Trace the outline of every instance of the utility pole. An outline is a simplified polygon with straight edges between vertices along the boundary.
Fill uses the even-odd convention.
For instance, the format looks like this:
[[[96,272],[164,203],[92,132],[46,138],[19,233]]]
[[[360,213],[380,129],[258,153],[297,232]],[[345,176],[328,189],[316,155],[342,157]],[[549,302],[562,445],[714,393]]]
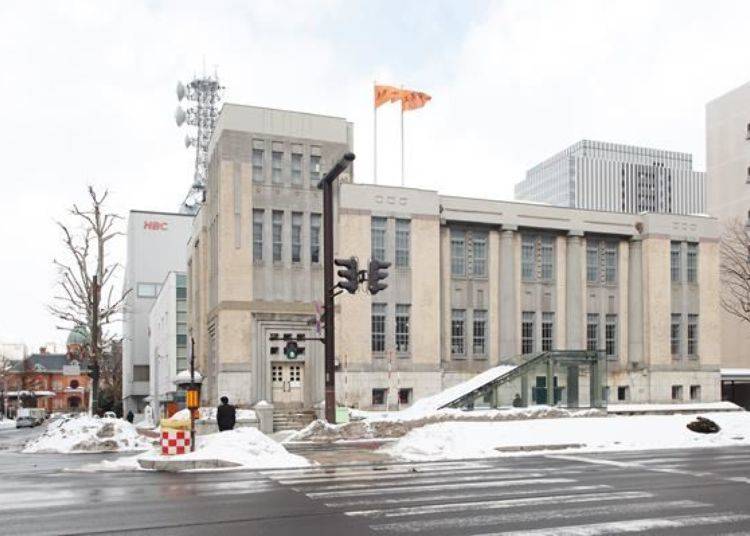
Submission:
[[[318,184],[318,188],[323,190],[324,266],[324,312],[326,316],[324,337],[325,353],[325,413],[326,421],[333,424],[336,420],[335,379],[335,364],[334,289],[334,230],[333,197],[333,183],[337,178],[351,163],[356,158],[353,153],[347,152],[322,179]]]
[[[97,401],[93,399],[98,395],[99,367],[99,316],[100,294],[100,287],[99,274],[92,276],[92,303],[90,339],[91,355],[91,359],[88,365],[89,369],[90,382],[89,403],[89,415],[92,416],[98,407]],[[100,260],[104,255],[100,253]]]

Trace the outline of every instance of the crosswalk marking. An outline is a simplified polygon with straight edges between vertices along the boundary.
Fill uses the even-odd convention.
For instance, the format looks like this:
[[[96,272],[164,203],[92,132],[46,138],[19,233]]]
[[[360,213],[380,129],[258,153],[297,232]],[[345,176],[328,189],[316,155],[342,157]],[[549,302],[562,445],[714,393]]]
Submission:
[[[351,496],[360,496],[379,495],[385,492],[394,493],[415,493],[448,489],[485,488],[491,488],[551,484],[574,483],[576,480],[565,478],[538,478],[540,479],[469,482],[467,483],[452,483],[422,486],[418,485],[400,486],[393,486],[363,489],[320,492],[311,492],[305,494],[311,498],[325,498]]]
[[[434,462],[414,464],[401,463],[397,464],[386,464],[359,466],[329,467],[315,467],[286,469],[264,470],[259,473],[263,475],[274,478],[294,477],[303,478],[307,475],[314,477],[329,475],[369,474],[380,471],[387,472],[400,471],[409,471],[418,464],[420,471],[433,471],[470,468],[474,469],[495,467],[492,463],[477,461],[452,461],[450,462]]]
[[[448,513],[509,508],[524,506],[534,506],[551,503],[558,504],[572,504],[585,502],[616,501],[623,500],[653,498],[653,493],[642,491],[620,492],[583,494],[569,496],[550,496],[527,498],[451,503],[410,507],[404,507],[389,509],[377,509],[354,511],[347,511],[346,515],[359,517],[378,518],[424,515],[435,513]]]
[[[487,515],[474,515],[470,517],[449,517],[434,519],[385,523],[371,526],[373,530],[380,532],[391,532],[395,534],[412,533],[459,528],[465,530],[472,527],[497,525],[504,523],[525,523],[539,521],[550,521],[562,519],[569,520],[582,517],[606,515],[622,515],[641,514],[669,508],[680,508],[689,509],[710,507],[710,504],[687,500],[664,501],[600,506],[588,506],[579,508],[559,509],[536,509],[528,511]]]
[[[677,528],[709,525],[750,520],[750,515],[728,513],[699,516],[677,516],[661,518],[650,518],[631,520],[549,528],[476,534],[471,536],[599,536],[613,534],[632,533],[658,529]]]
[[[373,480],[378,481],[396,479],[411,479],[417,477],[429,477],[473,475],[477,475],[478,472],[476,468],[471,469],[436,471],[429,471],[413,470],[396,472],[376,471],[371,471],[367,473],[362,473],[346,475],[333,475],[317,476],[313,478],[277,478],[277,482],[287,485],[309,485],[336,482],[363,481],[368,481]],[[494,468],[492,469],[483,469],[480,474],[504,474],[511,473],[516,475],[521,474],[526,474],[525,471],[515,471],[509,468]],[[528,474],[532,474],[531,470]]]
[[[357,482],[349,482],[319,486],[314,488],[319,491],[349,490],[364,489],[390,489],[395,485],[399,485],[406,480],[402,478],[395,481],[390,481],[390,479],[380,479],[377,483],[369,482],[355,483]],[[491,479],[495,481],[518,480],[521,478],[540,478],[546,475],[542,473],[513,474],[505,472],[498,475],[493,475]],[[420,476],[416,475],[408,480],[409,484],[420,485],[425,485],[445,482],[446,477]],[[452,476],[449,477],[451,483],[487,481],[489,476],[482,474],[476,475]],[[304,491],[304,486],[295,486],[294,489]]]
[[[326,506],[334,508],[347,508],[364,506],[398,504],[425,502],[426,503],[445,500],[452,500],[487,499],[488,493],[483,490],[478,492],[468,493],[462,490],[456,490],[446,493],[429,495],[421,495],[405,497],[401,496],[388,499],[379,499],[373,498],[327,502]],[[592,491],[612,488],[608,485],[601,484],[599,485],[585,485],[561,487],[545,488],[544,493],[549,494],[576,493],[584,491]],[[515,489],[507,492],[493,493],[493,497],[497,498],[504,497],[515,497],[539,494],[539,490],[533,489],[527,489],[521,490]]]

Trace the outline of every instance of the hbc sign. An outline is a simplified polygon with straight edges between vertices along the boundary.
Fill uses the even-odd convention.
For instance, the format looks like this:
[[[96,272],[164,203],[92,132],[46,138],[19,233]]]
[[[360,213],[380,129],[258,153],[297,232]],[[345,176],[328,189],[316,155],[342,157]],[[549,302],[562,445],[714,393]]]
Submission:
[[[144,229],[149,230],[163,231],[167,230],[167,222],[153,221],[144,221]]]

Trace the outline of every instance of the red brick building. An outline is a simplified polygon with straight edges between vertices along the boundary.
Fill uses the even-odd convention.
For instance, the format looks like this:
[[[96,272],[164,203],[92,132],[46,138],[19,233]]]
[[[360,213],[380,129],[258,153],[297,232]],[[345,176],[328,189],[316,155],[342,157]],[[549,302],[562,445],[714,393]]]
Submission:
[[[18,407],[35,407],[44,408],[49,412],[73,412],[86,411],[90,394],[90,382],[86,360],[83,356],[83,349],[88,339],[86,329],[78,328],[70,333],[67,343],[67,354],[49,353],[42,347],[38,353],[31,354],[25,359],[16,363],[7,376],[7,388],[6,397],[9,416],[14,416]]]

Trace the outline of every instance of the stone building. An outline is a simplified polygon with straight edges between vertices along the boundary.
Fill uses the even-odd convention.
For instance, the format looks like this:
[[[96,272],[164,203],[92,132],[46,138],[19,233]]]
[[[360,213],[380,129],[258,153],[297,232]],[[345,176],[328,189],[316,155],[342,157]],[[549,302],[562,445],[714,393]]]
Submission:
[[[593,349],[607,352],[609,401],[664,402],[719,399],[718,226],[712,217],[665,214],[629,214],[447,196],[431,191],[353,183],[345,176],[336,192],[336,257],[358,256],[362,267],[372,257],[392,262],[387,289],[373,297],[364,292],[336,297],[337,401],[353,407],[383,409],[404,406],[520,354],[552,349]],[[203,401],[212,404],[223,393],[242,406],[266,400],[281,408],[310,408],[323,399],[322,344],[308,340],[295,360],[283,355],[284,337],[316,336],[309,322],[322,295],[320,196],[316,181],[351,144],[351,125],[342,119],[226,104],[213,139],[206,202],[196,217],[188,254],[189,319],[201,368],[205,375]]]

